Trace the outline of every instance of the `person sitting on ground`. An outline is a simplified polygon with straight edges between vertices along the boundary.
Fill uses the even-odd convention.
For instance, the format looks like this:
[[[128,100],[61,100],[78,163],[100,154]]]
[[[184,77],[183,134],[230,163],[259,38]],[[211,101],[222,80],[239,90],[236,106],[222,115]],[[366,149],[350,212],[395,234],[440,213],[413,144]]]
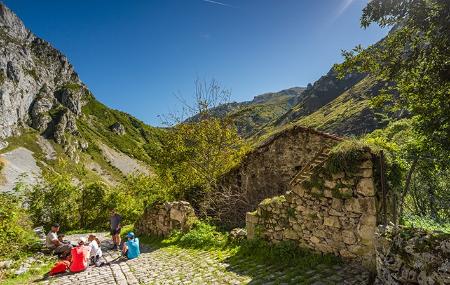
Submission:
[[[100,242],[96,236],[92,234],[90,234],[88,238],[89,244],[91,246],[90,257],[90,264],[93,265],[99,266],[101,265],[100,258],[102,255],[102,250],[100,246]]]
[[[121,228],[120,224],[121,220],[122,219],[120,215],[116,213],[115,209],[111,209],[111,215],[110,220],[111,232],[112,240],[114,245],[112,249],[115,250],[117,250],[121,242],[120,235]]]
[[[54,253],[58,254],[59,255],[67,255],[70,251],[72,248],[71,244],[67,244],[62,242],[58,239],[58,234],[60,227],[59,223],[54,223],[56,224],[53,224],[49,233],[47,234],[46,239],[46,247],[54,251]]]
[[[122,251],[123,255],[127,257],[128,259],[132,259],[137,258],[140,254],[139,243],[139,239],[135,236],[133,232],[129,232],[127,235],[127,240],[123,245]]]
[[[90,246],[86,245],[88,240],[84,237],[80,237],[78,241],[78,245],[71,250],[71,257],[72,255],[71,263],[69,269],[72,273],[84,271],[87,267],[88,267],[91,248]]]

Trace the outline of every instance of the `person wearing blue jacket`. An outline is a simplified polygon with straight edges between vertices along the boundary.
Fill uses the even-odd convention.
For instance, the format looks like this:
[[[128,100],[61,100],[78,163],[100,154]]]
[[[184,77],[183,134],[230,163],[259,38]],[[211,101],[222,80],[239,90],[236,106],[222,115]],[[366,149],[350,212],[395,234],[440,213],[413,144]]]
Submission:
[[[125,256],[129,259],[133,259],[138,257],[140,255],[139,240],[132,231],[127,234],[127,241],[124,243],[122,251],[124,256]]]

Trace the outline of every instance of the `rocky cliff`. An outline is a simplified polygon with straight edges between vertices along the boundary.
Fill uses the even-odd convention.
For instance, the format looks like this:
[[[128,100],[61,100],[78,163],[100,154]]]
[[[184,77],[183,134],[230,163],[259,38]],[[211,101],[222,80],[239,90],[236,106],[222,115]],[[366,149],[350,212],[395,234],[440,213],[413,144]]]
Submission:
[[[0,191],[10,190],[21,176],[33,173],[39,176],[43,169],[62,172],[62,167],[56,162],[62,159],[67,161],[65,168],[72,168],[71,174],[76,175],[75,169],[82,169],[77,180],[100,177],[110,183],[114,183],[134,171],[150,173],[152,147],[157,143],[157,134],[159,130],[146,125],[132,116],[109,108],[98,102],[80,79],[65,55],[26,28],[21,20],[8,8],[0,2],[0,155],[4,162],[1,171]],[[23,155],[31,153],[28,160],[23,161]],[[26,183],[36,179],[25,179]]]
[[[48,43],[31,33],[17,16],[4,5],[0,3],[0,134],[0,138],[6,138],[20,133],[20,127],[26,125],[39,131],[55,137],[58,142],[64,142],[64,131],[73,134],[77,132],[75,121],[80,114],[84,95],[88,92],[66,57]]]

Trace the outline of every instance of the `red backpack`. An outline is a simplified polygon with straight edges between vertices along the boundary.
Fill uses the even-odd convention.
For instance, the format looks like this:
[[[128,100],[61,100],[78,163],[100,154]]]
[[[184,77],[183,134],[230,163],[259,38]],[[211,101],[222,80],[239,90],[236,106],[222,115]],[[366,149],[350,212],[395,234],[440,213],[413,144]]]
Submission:
[[[59,273],[63,273],[67,271],[69,269],[70,263],[68,260],[59,260],[52,268],[49,273],[50,277],[51,276],[55,275]]]

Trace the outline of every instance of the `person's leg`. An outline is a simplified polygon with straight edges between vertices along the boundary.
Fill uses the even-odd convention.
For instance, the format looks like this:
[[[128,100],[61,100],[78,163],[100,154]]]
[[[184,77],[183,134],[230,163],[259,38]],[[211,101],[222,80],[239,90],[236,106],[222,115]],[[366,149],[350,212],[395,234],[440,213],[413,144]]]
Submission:
[[[60,254],[70,252],[70,251],[72,248],[73,247],[69,244],[63,244],[55,248],[54,252],[57,254]]]

